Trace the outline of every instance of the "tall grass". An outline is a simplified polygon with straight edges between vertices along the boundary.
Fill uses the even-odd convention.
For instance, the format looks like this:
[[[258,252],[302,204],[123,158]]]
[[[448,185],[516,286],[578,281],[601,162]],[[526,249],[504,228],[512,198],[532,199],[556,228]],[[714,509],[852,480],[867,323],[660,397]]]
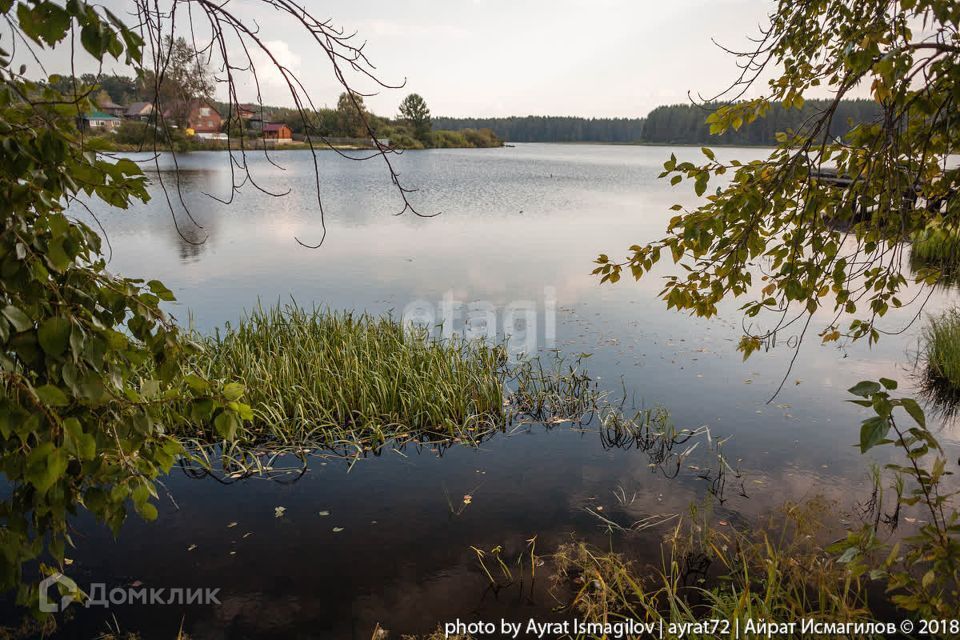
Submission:
[[[938,284],[947,285],[955,285],[960,284],[960,231],[939,226],[931,226],[913,237],[910,259],[911,268],[921,276],[925,276],[928,272],[937,278]]]
[[[355,441],[379,442],[414,432],[421,436],[449,437],[481,433],[493,427],[501,415],[504,402],[502,381],[506,358],[503,348],[479,342],[430,340],[423,332],[405,326],[389,317],[376,318],[365,314],[339,313],[290,305],[265,309],[261,307],[233,327],[202,340],[204,348],[192,365],[207,377],[244,384],[244,401],[254,409],[254,419],[245,426],[240,439],[290,443]]]
[[[951,416],[955,414],[960,406],[960,310],[955,309],[945,312],[941,316],[932,318],[925,329],[923,334],[925,367],[921,381],[922,391],[936,404],[939,411],[945,415]]]
[[[583,543],[566,543],[552,557],[556,584],[573,590],[569,606],[586,622],[614,622],[625,619],[687,623],[712,620],[730,621],[731,629],[704,630],[691,637],[734,637],[733,621],[740,621],[741,637],[757,637],[742,633],[746,620],[793,621],[811,617],[823,622],[852,622],[872,619],[865,582],[816,542],[823,535],[830,506],[817,499],[801,505],[789,505],[767,525],[758,525],[748,532],[720,532],[703,523],[692,523],[687,531],[679,524],[662,546],[662,567],[637,566],[617,553],[597,549]]]

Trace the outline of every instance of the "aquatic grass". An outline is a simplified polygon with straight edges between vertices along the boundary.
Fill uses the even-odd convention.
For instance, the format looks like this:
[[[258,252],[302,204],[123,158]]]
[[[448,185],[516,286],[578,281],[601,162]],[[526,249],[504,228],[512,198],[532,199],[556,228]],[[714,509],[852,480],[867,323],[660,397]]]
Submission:
[[[638,566],[618,553],[600,550],[582,542],[562,544],[551,557],[555,586],[570,590],[569,606],[585,622],[610,623],[627,619],[651,622],[693,623],[706,620],[739,621],[742,629],[745,620],[794,621],[810,617],[822,622],[853,622],[873,619],[867,604],[866,584],[816,542],[824,534],[829,505],[817,498],[802,505],[786,505],[777,522],[772,521],[747,532],[720,532],[696,518],[686,526],[678,524],[662,543],[661,567]],[[719,629],[698,637],[727,636]]]
[[[456,339],[444,341],[431,340],[424,331],[404,326],[392,318],[289,306],[268,308],[258,307],[249,316],[213,336],[201,339],[204,349],[193,365],[202,376],[242,384],[245,389],[244,399],[252,408],[255,416],[243,426],[238,438],[247,442],[268,441],[282,445],[322,442],[334,446],[338,443],[377,443],[415,433],[426,438],[472,437],[493,428],[502,413],[504,403],[503,372],[507,357],[502,347]],[[214,439],[216,434],[195,431],[191,436]]]
[[[945,312],[938,317],[931,318],[923,333],[923,354],[924,364],[920,384],[923,394],[933,401],[940,413],[949,417],[955,415],[960,407],[960,309],[954,309]]]
[[[946,285],[955,285],[960,284],[960,230],[932,225],[914,235],[911,239],[910,265],[919,277],[925,278],[929,276],[936,279],[937,284]]]

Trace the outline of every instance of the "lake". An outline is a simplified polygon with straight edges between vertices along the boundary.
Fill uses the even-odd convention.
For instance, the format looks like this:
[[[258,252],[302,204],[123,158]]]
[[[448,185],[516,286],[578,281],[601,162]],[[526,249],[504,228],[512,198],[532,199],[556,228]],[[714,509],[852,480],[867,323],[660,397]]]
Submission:
[[[602,285],[590,272],[598,253],[623,256],[629,246],[661,237],[675,202],[692,203],[692,190],[656,179],[670,153],[696,160],[700,149],[639,146],[517,144],[514,148],[409,152],[392,159],[418,211],[432,218],[405,213],[381,159],[355,162],[328,151],[318,154],[317,166],[327,233],[322,248],[303,248],[322,237],[313,160],[309,153],[292,151],[248,158],[256,184],[277,198],[245,185],[228,206],[208,197],[228,198],[232,176],[225,154],[197,153],[179,156],[179,200],[174,172],[162,171],[171,205],[155,181],[151,203],[98,217],[112,248],[110,270],[127,276],[161,279],[179,298],[170,313],[204,333],[235,321],[254,306],[294,300],[303,305],[444,319],[447,331],[473,330],[478,309],[519,350],[578,357],[603,389],[633,407],[664,407],[677,427],[710,429],[674,472],[637,447],[612,446],[595,428],[527,427],[495,436],[478,448],[387,450],[354,463],[314,459],[305,473],[235,481],[173,473],[165,482],[158,521],[147,524],[132,517],[117,540],[84,517],[78,522],[70,574],[81,584],[159,588],[219,587],[220,605],[77,607],[58,637],[89,638],[115,622],[148,638],[173,638],[180,626],[194,638],[370,638],[376,623],[396,634],[430,632],[440,621],[560,616],[548,576],[503,590],[492,590],[471,546],[488,551],[500,544],[512,563],[535,535],[538,554],[580,538],[641,558],[659,562],[657,543],[676,520],[638,532],[609,531],[597,513],[618,524],[688,513],[691,504],[710,504],[718,520],[743,526],[785,502],[821,496],[837,502],[837,519],[853,518],[857,501],[869,497],[868,462],[854,447],[865,412],[846,402],[846,389],[863,379],[898,378],[909,393],[923,318],[901,334],[884,336],[877,345],[819,346],[814,325],[780,394],[768,403],[787,371],[797,338],[791,331],[744,363],[735,348],[742,331],[736,301],[723,306],[719,317],[705,321],[667,310],[656,278]],[[721,502],[711,493],[716,441],[724,437],[724,457],[740,476],[728,474]],[[936,291],[925,309],[932,314],[957,302],[954,291]],[[720,148],[718,158],[763,158],[764,150]],[[951,460],[957,459],[957,431],[949,424],[942,433]],[[886,327],[906,325],[915,310],[889,314]]]

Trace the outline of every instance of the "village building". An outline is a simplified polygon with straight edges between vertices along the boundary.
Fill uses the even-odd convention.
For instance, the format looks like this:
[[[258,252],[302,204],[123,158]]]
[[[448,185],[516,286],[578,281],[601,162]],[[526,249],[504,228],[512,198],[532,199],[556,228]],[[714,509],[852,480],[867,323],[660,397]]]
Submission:
[[[126,110],[124,117],[128,119],[137,120],[145,122],[150,120],[153,114],[153,104],[150,102],[136,102],[129,105]]]
[[[121,124],[121,119],[113,115],[97,110],[84,114],[80,118],[80,128],[85,131],[101,132],[114,131]]]
[[[277,144],[285,144],[293,142],[292,130],[286,124],[280,123],[268,123],[263,125],[262,133],[265,140],[273,141]]]
[[[222,137],[223,120],[217,109],[210,103],[205,100],[194,100],[191,104],[187,119],[187,124],[188,128],[193,130],[194,135],[203,138],[218,138]]]
[[[124,117],[127,111],[127,107],[114,103],[111,98],[104,98],[98,102],[98,106],[99,110],[110,115],[120,118]]]

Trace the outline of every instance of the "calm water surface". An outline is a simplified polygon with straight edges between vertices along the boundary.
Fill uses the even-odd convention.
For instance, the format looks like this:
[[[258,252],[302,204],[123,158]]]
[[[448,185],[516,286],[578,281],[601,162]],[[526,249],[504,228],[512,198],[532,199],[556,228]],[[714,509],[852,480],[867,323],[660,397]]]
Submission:
[[[590,353],[584,363],[601,384],[636,406],[662,405],[680,428],[707,425],[715,438],[731,436],[723,450],[744,475],[729,486],[715,512],[728,523],[745,523],[785,502],[822,495],[841,504],[838,515],[866,496],[867,464],[852,446],[864,415],[844,401],[846,389],[864,378],[897,377],[908,387],[920,326],[882,339],[878,346],[820,347],[812,332],[780,396],[767,405],[792,356],[789,339],[743,363],[735,348],[741,331],[735,303],[709,322],[665,310],[656,279],[601,286],[589,271],[597,254],[623,255],[630,244],[660,237],[674,202],[690,199],[685,189],[673,189],[656,177],[669,153],[694,159],[697,149],[531,144],[502,149],[410,152],[395,161],[419,211],[442,214],[429,220],[404,213],[381,161],[352,162],[324,152],[318,159],[328,235],[322,249],[304,249],[293,238],[315,243],[322,235],[311,156],[295,151],[275,155],[282,168],[252,157],[255,180],[265,189],[290,195],[275,199],[246,186],[228,207],[203,194],[227,197],[231,178],[225,155],[198,153],[180,157],[180,190],[196,226],[171,190],[176,220],[188,241],[177,235],[166,200],[155,184],[152,203],[100,218],[112,246],[111,270],[129,276],[161,279],[178,295],[171,313],[205,332],[237,319],[256,304],[287,301],[398,315],[416,301],[439,311],[443,300],[489,302],[499,312],[523,301],[536,307],[538,345],[545,347],[545,300],[556,297],[556,347],[566,354]],[[155,524],[131,520],[117,541],[91,522],[80,522],[73,568],[77,582],[156,587],[219,586],[222,605],[77,610],[61,637],[91,637],[115,616],[122,629],[140,630],[146,638],[172,638],[181,622],[193,638],[369,638],[376,622],[395,632],[426,632],[445,620],[549,617],[555,604],[547,578],[497,592],[490,589],[471,548],[502,545],[512,559],[537,535],[537,551],[548,552],[562,542],[583,538],[651,559],[666,528],[611,536],[587,507],[625,524],[652,515],[686,513],[690,504],[708,498],[709,484],[697,475],[712,462],[706,441],[670,480],[641,451],[605,446],[597,432],[558,427],[548,432],[538,427],[495,437],[478,449],[388,451],[354,465],[316,461],[297,483],[254,478],[231,484],[174,473],[165,483],[178,505],[163,497]],[[932,313],[956,301],[953,293],[937,292],[926,309]],[[725,149],[718,155],[746,160],[763,156],[757,149]],[[448,507],[467,493],[474,501],[457,516]],[[889,319],[890,329],[909,321],[905,314]],[[634,501],[622,505],[612,492],[621,490]],[[957,441],[948,427],[943,436],[952,448]]]

